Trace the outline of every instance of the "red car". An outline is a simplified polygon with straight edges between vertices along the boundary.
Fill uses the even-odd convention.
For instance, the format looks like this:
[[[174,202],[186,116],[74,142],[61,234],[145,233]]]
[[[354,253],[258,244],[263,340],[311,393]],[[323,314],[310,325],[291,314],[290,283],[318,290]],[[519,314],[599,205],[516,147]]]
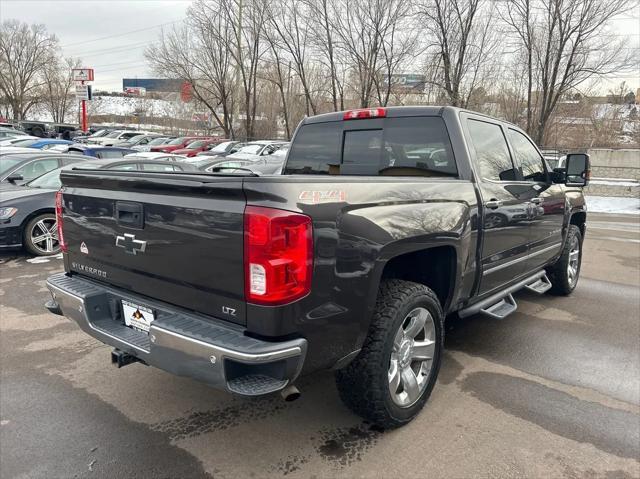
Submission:
[[[182,155],[188,157],[192,157],[197,155],[197,153],[208,150],[213,146],[223,141],[223,139],[216,138],[214,139],[202,139],[194,141],[188,144],[187,148],[177,149],[172,151],[173,154]]]
[[[192,136],[187,137],[180,137],[173,140],[166,144],[162,145],[152,146],[150,151],[157,152],[163,152],[167,153],[172,152],[175,150],[182,149],[184,148],[192,142],[198,140],[207,140],[211,139],[210,137]]]

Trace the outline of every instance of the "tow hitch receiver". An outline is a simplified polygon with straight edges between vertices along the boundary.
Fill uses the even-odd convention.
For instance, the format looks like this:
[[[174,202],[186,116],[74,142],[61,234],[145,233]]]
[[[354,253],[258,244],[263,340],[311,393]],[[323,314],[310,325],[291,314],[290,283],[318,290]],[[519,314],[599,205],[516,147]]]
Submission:
[[[135,362],[142,362],[140,359],[136,357],[118,349],[114,349],[111,354],[111,360],[112,364],[119,368],[126,366]]]

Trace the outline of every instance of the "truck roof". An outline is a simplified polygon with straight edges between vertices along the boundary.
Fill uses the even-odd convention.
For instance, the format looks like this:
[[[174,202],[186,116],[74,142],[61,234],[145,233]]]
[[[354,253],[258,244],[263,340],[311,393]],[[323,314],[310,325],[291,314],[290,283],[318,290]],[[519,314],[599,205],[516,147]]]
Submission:
[[[310,116],[303,119],[302,124],[344,121],[345,114],[352,111],[365,110],[374,110],[381,108],[385,110],[385,117],[389,118],[396,117],[425,116],[441,116],[445,110],[449,110],[457,112],[467,112],[476,115],[482,116],[506,123],[512,124],[506,121],[496,118],[486,114],[458,107],[448,106],[393,106],[387,107],[355,108],[353,109]]]

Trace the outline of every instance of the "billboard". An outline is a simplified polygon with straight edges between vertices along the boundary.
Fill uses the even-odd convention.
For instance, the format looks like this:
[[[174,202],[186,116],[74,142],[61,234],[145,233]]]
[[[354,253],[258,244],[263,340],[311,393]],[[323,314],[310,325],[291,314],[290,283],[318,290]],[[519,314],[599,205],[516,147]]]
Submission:
[[[180,92],[183,82],[182,80],[174,79],[148,78],[123,78],[123,91],[126,92],[128,88],[141,88],[148,92],[164,92],[169,93],[176,92]]]

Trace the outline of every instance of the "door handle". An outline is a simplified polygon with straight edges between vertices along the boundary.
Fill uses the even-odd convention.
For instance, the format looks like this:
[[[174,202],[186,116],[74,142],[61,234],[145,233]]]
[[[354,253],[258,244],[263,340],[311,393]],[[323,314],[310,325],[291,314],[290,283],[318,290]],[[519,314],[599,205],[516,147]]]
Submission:
[[[490,209],[496,209],[502,206],[503,205],[503,201],[502,200],[492,199],[486,202],[485,203],[485,207],[489,208]]]
[[[531,199],[530,202],[537,205],[542,203],[543,202],[543,198],[537,197],[535,197]]]

